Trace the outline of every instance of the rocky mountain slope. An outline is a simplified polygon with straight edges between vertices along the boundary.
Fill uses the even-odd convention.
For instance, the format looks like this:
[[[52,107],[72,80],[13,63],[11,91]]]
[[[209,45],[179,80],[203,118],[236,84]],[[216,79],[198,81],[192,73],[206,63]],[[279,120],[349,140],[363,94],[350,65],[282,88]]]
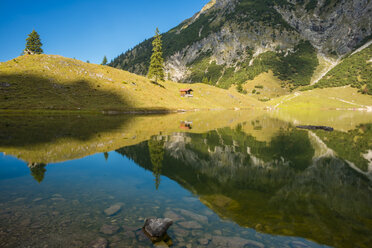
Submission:
[[[171,30],[163,34],[165,65],[168,78],[180,82],[203,82],[227,88],[233,84],[238,85],[252,79],[263,72],[271,70],[280,80],[284,88],[293,89],[297,87],[310,84],[314,73],[318,67],[320,58],[335,59],[346,55],[365,43],[371,38],[372,30],[372,2],[368,0],[213,0],[198,13]],[[151,53],[151,39],[145,41],[132,49],[120,55],[111,62],[111,66],[139,74],[146,75]]]

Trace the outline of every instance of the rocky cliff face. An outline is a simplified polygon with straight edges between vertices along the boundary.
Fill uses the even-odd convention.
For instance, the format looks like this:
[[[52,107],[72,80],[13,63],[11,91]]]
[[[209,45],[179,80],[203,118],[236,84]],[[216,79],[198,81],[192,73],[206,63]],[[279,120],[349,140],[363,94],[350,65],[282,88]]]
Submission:
[[[329,0],[307,1],[307,5],[297,3],[306,1],[287,0],[295,7],[287,6],[275,6],[275,8],[281,15],[286,22],[296,29],[304,39],[308,40],[321,52],[328,54],[336,54],[341,56],[351,52],[360,45],[366,37],[370,37],[372,28],[372,2],[369,0]]]
[[[264,71],[271,70],[281,79],[290,83],[295,86],[310,84],[310,79],[318,64],[317,53],[321,53],[327,56],[342,56],[352,51],[363,43],[372,34],[372,2],[368,0],[264,0],[260,1],[252,0],[213,0],[198,13],[163,35],[166,74],[170,80],[185,82],[206,82],[226,88],[233,84],[239,84],[253,78]],[[146,74],[151,54],[151,40],[147,40],[114,60],[110,65],[139,74]],[[296,78],[299,74],[302,78]]]

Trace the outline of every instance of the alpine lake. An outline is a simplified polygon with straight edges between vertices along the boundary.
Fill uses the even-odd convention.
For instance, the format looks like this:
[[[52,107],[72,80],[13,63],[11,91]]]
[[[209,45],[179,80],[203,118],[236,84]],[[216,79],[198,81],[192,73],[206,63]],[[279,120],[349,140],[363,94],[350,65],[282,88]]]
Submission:
[[[191,112],[163,115],[124,115],[0,114],[0,247],[233,247],[372,247],[372,113],[353,111],[327,111],[294,113],[289,111],[265,111],[242,110],[228,111]],[[146,218],[170,218],[174,221],[164,240],[154,243],[141,231]],[[297,125],[319,125],[333,127],[334,131],[299,129]]]

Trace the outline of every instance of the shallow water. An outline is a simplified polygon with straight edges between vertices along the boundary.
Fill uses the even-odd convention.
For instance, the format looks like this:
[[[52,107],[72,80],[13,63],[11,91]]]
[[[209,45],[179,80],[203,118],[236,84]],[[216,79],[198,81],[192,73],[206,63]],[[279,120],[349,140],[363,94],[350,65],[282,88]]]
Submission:
[[[372,149],[372,115],[356,113],[331,113],[313,123],[308,119],[296,118],[285,113],[254,113],[242,111],[191,113],[162,116],[3,116],[0,121],[0,227],[0,247],[90,247],[100,236],[107,240],[109,247],[150,247],[155,245],[141,232],[145,217],[171,217],[175,222],[168,231],[173,247],[371,247],[372,215],[372,179],[371,175]],[[301,130],[296,128],[298,124],[325,125],[335,127],[335,132]]]

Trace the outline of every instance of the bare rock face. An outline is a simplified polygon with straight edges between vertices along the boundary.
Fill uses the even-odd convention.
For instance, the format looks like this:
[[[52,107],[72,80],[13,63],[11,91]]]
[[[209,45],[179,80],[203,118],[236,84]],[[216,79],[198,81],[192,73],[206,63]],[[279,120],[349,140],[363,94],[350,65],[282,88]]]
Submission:
[[[159,238],[163,237],[166,233],[168,229],[173,223],[173,222],[171,219],[167,218],[162,219],[150,218],[151,219],[146,219],[145,224],[143,228],[147,235],[148,234],[150,237],[155,238]]]
[[[297,46],[304,40],[311,43],[318,55],[328,59],[340,58],[353,51],[365,42],[372,33],[372,0],[348,0],[328,1],[324,0],[312,1],[308,0],[264,1],[266,5],[254,3],[264,2],[257,0],[211,0],[202,10],[173,29],[164,34],[165,54],[165,74],[168,79],[179,82],[200,82],[202,71],[198,71],[199,65],[214,64],[223,70],[223,75],[215,83],[223,82],[226,70],[236,68],[231,74],[236,73],[248,63],[251,67],[256,58],[261,54],[268,52],[285,54],[285,56],[295,51]],[[141,75],[146,75],[151,53],[151,41],[147,40],[126,53],[118,56],[110,65]],[[254,7],[259,5],[263,14],[258,15]],[[209,66],[204,70],[204,74],[208,74],[214,68]],[[187,36],[187,43],[173,41],[184,40]]]
[[[304,38],[308,40],[323,53],[336,53],[339,55],[344,55],[354,50],[362,40],[371,34],[372,30],[372,17],[371,13],[372,9],[372,2],[367,0],[339,0],[333,6],[326,1],[319,1],[312,9],[306,8],[300,4],[296,4],[295,1],[290,1],[294,4],[294,8],[276,6],[276,9],[282,16],[284,20],[297,30]]]

